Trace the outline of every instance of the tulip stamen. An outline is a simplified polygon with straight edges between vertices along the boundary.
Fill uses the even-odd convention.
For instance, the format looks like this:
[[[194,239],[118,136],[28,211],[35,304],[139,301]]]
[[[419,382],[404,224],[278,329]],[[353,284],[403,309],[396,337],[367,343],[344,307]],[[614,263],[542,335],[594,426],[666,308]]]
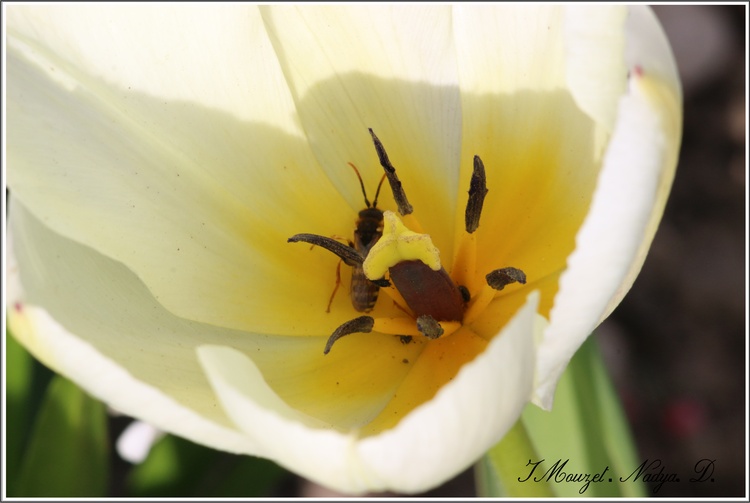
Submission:
[[[417,318],[416,322],[417,328],[423,335],[429,339],[436,339],[443,335],[444,331],[439,322],[429,315],[422,315]]]
[[[424,315],[417,318],[415,323],[415,317],[375,318],[365,315],[346,322],[339,326],[328,339],[323,354],[328,354],[335,342],[347,335],[358,333],[366,333],[375,332],[397,336],[403,344],[408,344],[415,337],[423,336],[431,340],[452,334],[461,327],[461,323],[456,321],[439,322],[429,315]]]
[[[330,351],[334,343],[340,338],[353,333],[367,333],[371,332],[374,324],[374,319],[369,316],[362,316],[346,322],[337,328],[329,338],[324,349],[324,354],[328,354]]]
[[[375,146],[376,151],[381,165],[384,169],[393,193],[395,201],[398,207],[399,213],[403,216],[407,215],[413,212],[413,207],[408,201],[401,182],[398,177],[394,168],[390,161],[383,145],[371,128],[368,128]]]
[[[522,270],[511,267],[507,267],[505,268],[497,269],[487,274],[486,277],[487,284],[492,288],[499,291],[508,285],[517,282],[521,284],[526,284],[526,275]]]
[[[471,234],[478,228],[484,200],[488,190],[486,184],[486,177],[484,165],[479,156],[475,154],[474,159],[474,166],[470,184],[469,197],[465,212],[465,228],[467,233]]]
[[[345,245],[334,239],[314,234],[302,233],[288,238],[287,242],[293,243],[302,241],[327,249],[343,260],[347,265],[352,266],[362,265],[364,259],[353,247]]]

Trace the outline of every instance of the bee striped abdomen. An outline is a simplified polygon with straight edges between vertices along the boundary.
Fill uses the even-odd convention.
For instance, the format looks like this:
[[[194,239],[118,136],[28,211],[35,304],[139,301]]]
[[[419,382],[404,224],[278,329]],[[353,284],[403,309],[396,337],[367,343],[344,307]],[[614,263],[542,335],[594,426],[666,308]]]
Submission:
[[[354,234],[354,240],[353,247],[365,258],[372,247],[382,235],[383,217],[382,211],[374,207],[369,207],[360,211]],[[353,307],[360,312],[368,312],[373,309],[378,297],[379,287],[365,276],[363,267],[359,264],[354,266],[352,270],[351,287],[351,298]]]
[[[366,278],[362,265],[352,267],[352,271],[351,292],[350,290],[352,304],[355,309],[360,312],[370,312],[374,307],[378,297],[379,289],[377,285]]]

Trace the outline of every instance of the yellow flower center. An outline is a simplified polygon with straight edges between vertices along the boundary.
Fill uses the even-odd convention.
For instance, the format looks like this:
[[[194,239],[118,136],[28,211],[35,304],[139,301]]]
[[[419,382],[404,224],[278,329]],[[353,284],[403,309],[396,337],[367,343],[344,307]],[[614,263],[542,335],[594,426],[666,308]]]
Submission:
[[[337,300],[331,309],[332,321],[327,344],[309,342],[319,356],[305,357],[305,385],[283,386],[283,396],[292,404],[340,429],[354,428],[364,437],[393,427],[414,408],[427,401],[456,376],[463,366],[478,356],[525,302],[529,288],[510,283],[526,281],[518,266],[532,274],[533,289],[543,291],[539,314],[547,317],[557,288],[557,279],[574,244],[574,235],[585,213],[594,176],[583,180],[553,146],[563,142],[550,134],[532,137],[545,146],[529,145],[529,136],[502,143],[515,148],[498,150],[496,143],[475,142],[477,150],[491,160],[487,181],[481,159],[462,165],[458,190],[469,197],[458,198],[453,220],[437,219],[440,201],[447,197],[438,185],[411,179],[403,189],[382,146],[373,133],[376,150],[392,189],[386,192],[385,205],[399,212],[382,211],[382,225],[363,231],[362,212],[354,228],[353,240],[308,234],[293,235],[289,241],[304,241],[325,248],[342,258],[336,284],[351,284],[352,301]],[[354,292],[364,284],[377,285],[366,293],[372,304],[354,302]],[[290,364],[286,362],[283,370],[268,366],[284,382],[301,382],[288,375]],[[447,316],[434,313],[432,305],[443,301],[451,307]],[[321,312],[329,300],[329,290],[321,288]],[[578,146],[575,167],[588,166]],[[409,156],[397,147],[392,153],[399,160]],[[576,140],[591,138],[587,131],[577,131]],[[445,294],[423,284],[433,280]],[[376,204],[369,205],[365,195],[367,210],[375,210]],[[405,169],[404,176],[413,177],[414,171]],[[405,198],[416,197],[414,208]],[[429,188],[429,197],[424,197],[424,188]],[[567,142],[566,150],[578,143]],[[367,218],[377,220],[374,211]]]

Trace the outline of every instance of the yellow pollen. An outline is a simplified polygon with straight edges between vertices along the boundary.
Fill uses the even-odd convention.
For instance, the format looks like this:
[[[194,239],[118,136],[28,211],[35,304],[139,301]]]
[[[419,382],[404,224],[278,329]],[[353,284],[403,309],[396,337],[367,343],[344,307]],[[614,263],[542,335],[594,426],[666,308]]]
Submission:
[[[392,211],[384,211],[384,224],[382,236],[379,240],[370,250],[363,264],[363,268],[367,278],[374,280],[383,278],[388,269],[402,261],[411,260],[420,260],[434,271],[439,271],[441,267],[439,250],[432,242],[429,234],[420,234],[408,229]]]

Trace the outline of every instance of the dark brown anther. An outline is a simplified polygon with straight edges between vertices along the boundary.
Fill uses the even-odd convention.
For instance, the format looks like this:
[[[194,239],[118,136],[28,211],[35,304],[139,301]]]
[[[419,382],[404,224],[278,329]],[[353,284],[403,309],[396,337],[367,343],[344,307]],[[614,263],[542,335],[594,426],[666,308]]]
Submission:
[[[465,213],[465,225],[467,233],[472,233],[478,228],[484,200],[487,193],[485,169],[483,163],[479,157],[474,155],[474,167],[470,183],[469,196]]]
[[[334,343],[340,338],[353,333],[368,333],[372,331],[374,324],[374,319],[369,316],[360,316],[339,326],[329,338],[324,350],[324,354],[328,354],[330,351]]]
[[[469,290],[464,286],[459,284],[458,289],[464,302],[464,303],[468,303],[471,299],[471,296]]]
[[[368,128],[373,140],[378,157],[381,165],[384,169],[393,193],[394,199],[397,204],[400,215],[407,215],[413,212],[413,208],[406,197],[402,184],[397,175],[395,169],[389,160],[384,147],[371,128]]]
[[[361,266],[364,261],[364,257],[354,248],[343,244],[331,238],[314,234],[301,233],[288,238],[288,242],[305,242],[325,248],[341,258],[348,266]]]
[[[421,315],[416,320],[417,329],[426,337],[433,340],[439,338],[444,332],[443,328],[440,325],[431,315]]]
[[[521,284],[526,284],[526,275],[522,270],[511,267],[507,267],[492,271],[486,275],[486,279],[489,286],[494,289],[500,291],[507,285],[517,282]]]

